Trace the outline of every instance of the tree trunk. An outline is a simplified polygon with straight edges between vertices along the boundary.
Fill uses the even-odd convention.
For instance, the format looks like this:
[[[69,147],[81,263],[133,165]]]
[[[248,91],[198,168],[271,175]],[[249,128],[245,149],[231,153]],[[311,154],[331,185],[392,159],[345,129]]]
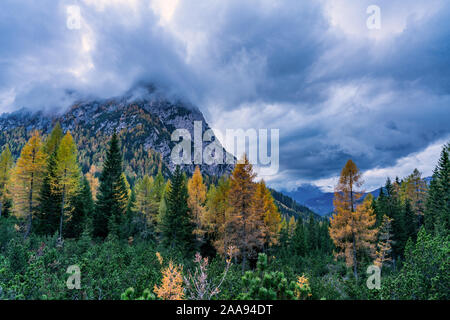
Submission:
[[[244,274],[246,261],[246,245],[248,244],[247,240],[246,223],[246,216],[244,213],[243,217],[243,249],[242,270],[242,274]],[[243,211],[244,212],[245,212],[245,207]]]
[[[175,247],[176,236],[176,232],[173,232],[173,235],[171,244],[171,248],[174,249]]]
[[[393,258],[393,267],[395,273],[396,271],[396,257],[394,253]]]
[[[356,246],[356,242],[355,235],[353,232],[352,236],[353,248],[353,261],[354,275],[356,279],[357,280],[358,280],[357,265]],[[350,194],[351,200],[350,198],[351,204],[351,212],[353,216],[354,208],[353,190],[353,186],[351,184],[350,189]],[[354,219],[354,217],[351,218]]]
[[[354,206],[353,193],[352,186],[350,189],[350,195],[351,209],[352,214],[354,211]]]
[[[26,232],[24,236],[24,239],[26,239],[29,235],[31,231],[32,220],[32,216],[33,215],[29,214],[27,220],[28,220],[27,225]]]
[[[356,246],[355,240],[355,236],[353,233],[353,261],[354,269],[354,273],[356,280],[358,280],[357,265],[356,247],[355,244]]]
[[[65,203],[65,187],[64,185],[62,196],[62,202],[60,218],[60,224],[59,229],[60,241],[62,241],[63,237],[62,238],[63,226],[64,209]]]
[[[27,227],[26,232],[24,236],[24,240],[25,239],[28,237],[31,230],[32,222],[32,204],[33,196],[34,178],[34,173],[32,173],[31,176],[30,186],[29,199],[29,209]]]

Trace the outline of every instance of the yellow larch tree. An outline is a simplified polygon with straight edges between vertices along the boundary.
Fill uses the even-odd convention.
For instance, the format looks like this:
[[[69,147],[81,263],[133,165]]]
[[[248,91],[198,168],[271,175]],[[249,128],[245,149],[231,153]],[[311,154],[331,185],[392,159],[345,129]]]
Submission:
[[[160,225],[163,220],[165,215],[167,211],[167,203],[166,199],[171,189],[171,181],[172,180],[168,179],[163,188],[163,193],[162,191],[161,199],[159,205],[158,213],[156,221],[157,223],[157,231],[160,232]]]
[[[376,258],[374,264],[381,268],[392,261],[392,259],[390,255],[392,251],[392,246],[393,242],[392,237],[393,237],[392,232],[392,225],[393,219],[384,214],[381,224],[378,237],[379,241],[377,245],[377,250],[375,254]]]
[[[330,236],[338,250],[335,257],[344,257],[348,267],[352,267],[356,280],[359,276],[357,271],[359,254],[362,251],[367,251],[372,255],[374,250],[374,243],[376,239],[377,230],[373,229],[376,221],[372,206],[372,198],[368,196],[362,204],[357,205],[357,200],[361,198],[364,193],[359,189],[362,185],[361,173],[355,164],[352,160],[348,160],[345,166],[342,170],[338,184],[335,190],[334,199],[333,203],[336,211],[330,219],[330,225],[329,230]]]
[[[205,184],[204,184],[201,172],[199,166],[196,166],[194,173],[191,179],[188,180],[187,189],[188,187],[188,205],[191,210],[192,218],[193,222],[195,226],[194,233],[198,241],[203,242],[204,240],[205,234],[207,231],[205,226],[206,224],[206,210],[205,206],[207,189]]]
[[[46,164],[46,156],[43,150],[43,143],[40,135],[38,131],[34,131],[31,137],[22,150],[20,156],[14,169],[13,170],[11,180],[11,190],[13,198],[15,216],[26,219],[26,229],[24,237],[27,238],[31,230],[33,216],[36,208],[39,203],[39,191],[41,187]]]
[[[289,240],[290,239],[293,237],[296,227],[297,223],[294,216],[291,216],[289,220],[287,226]]]
[[[261,237],[262,241],[268,243],[269,237],[269,231],[267,226],[265,223],[266,209],[265,202],[266,190],[265,185],[263,181],[256,183],[254,194],[251,205],[251,222],[254,226],[254,227],[259,229],[259,237]]]
[[[9,196],[9,192],[8,187],[12,169],[14,165],[14,160],[8,145],[6,145],[0,156],[0,219],[2,216],[4,204],[8,201]]]
[[[77,148],[73,138],[70,132],[67,132],[62,139],[60,143],[56,154],[57,164],[56,171],[57,179],[51,182],[54,189],[61,193],[61,210],[60,215],[59,236],[61,241],[63,237],[63,222],[65,217],[70,217],[72,209],[70,205],[70,199],[79,191],[81,171],[78,164],[77,155]]]
[[[263,181],[264,187],[264,209],[265,213],[264,217],[264,221],[266,228],[267,234],[266,234],[268,242],[270,246],[278,244],[279,237],[281,229],[281,215],[276,205],[273,197],[269,189],[265,185]]]
[[[159,208],[159,203],[155,202],[152,196],[152,192],[154,185],[154,178],[147,175],[143,175],[145,176],[137,182],[135,187],[136,205],[136,209],[145,219],[145,224],[155,225]]]
[[[414,169],[412,174],[405,178],[402,182],[400,186],[400,197],[403,202],[409,201],[415,214],[416,214],[421,222],[423,219],[425,209],[425,205],[428,189],[427,182],[421,177],[421,173],[416,169]]]
[[[97,199],[97,193],[99,185],[99,179],[95,176],[97,172],[98,171],[96,166],[92,164],[89,170],[85,175],[86,178],[89,183],[93,200],[96,201]]]

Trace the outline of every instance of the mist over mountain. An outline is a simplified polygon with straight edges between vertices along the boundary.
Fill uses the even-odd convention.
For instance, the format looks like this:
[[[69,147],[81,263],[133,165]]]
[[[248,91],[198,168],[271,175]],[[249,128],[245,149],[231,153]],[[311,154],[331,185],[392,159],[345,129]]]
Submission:
[[[34,111],[24,108],[15,112],[0,114],[0,146],[8,144],[15,158],[19,157],[22,148],[34,130],[38,130],[44,135],[49,134],[56,123],[60,123],[64,131],[70,130],[78,146],[80,164],[84,173],[89,172],[98,176],[105,158],[106,147],[109,140],[114,131],[118,132],[121,141],[124,158],[124,171],[130,183],[134,183],[136,179],[146,174],[155,175],[160,168],[165,176],[170,176],[176,167],[171,158],[171,152],[176,142],[171,141],[171,134],[176,129],[187,129],[193,139],[194,135],[194,121],[202,121],[202,134],[210,128],[201,111],[193,105],[174,96],[168,95],[161,90],[150,84],[140,84],[127,91],[124,95],[107,99],[85,98],[78,101],[67,110],[62,112],[58,109],[53,111],[45,110]],[[285,217],[300,217],[307,219],[311,215],[320,218],[317,214],[305,206],[301,206],[293,199],[279,192],[273,190],[277,206]],[[214,181],[223,175],[230,174],[234,167],[230,164],[200,165],[202,173]],[[191,165],[182,165],[182,169],[189,175],[193,173],[195,166]],[[207,144],[203,143],[203,151]],[[224,148],[223,155],[227,154]]]
[[[193,140],[194,134],[194,121],[202,121],[202,133],[210,128],[202,113],[194,106],[186,102],[172,97],[168,97],[151,86],[134,88],[123,96],[106,99],[87,99],[81,100],[73,105],[66,111],[60,114],[47,111],[33,111],[22,109],[11,114],[6,113],[0,116],[0,145],[9,144],[13,154],[17,158],[21,149],[33,130],[38,130],[47,135],[58,121],[64,130],[70,130],[78,144],[80,163],[84,172],[89,171],[93,166],[93,171],[97,172],[103,162],[107,143],[113,132],[117,131],[121,140],[124,158],[125,172],[131,180],[144,174],[155,174],[160,167],[167,176],[176,168],[170,157],[172,149],[177,142],[170,141],[172,132],[177,129],[188,129]],[[207,175],[214,176],[220,176],[231,172],[234,165],[226,164],[201,165],[202,172]],[[183,170],[189,174],[194,171],[194,165],[183,165]],[[205,142],[203,149],[207,146]]]

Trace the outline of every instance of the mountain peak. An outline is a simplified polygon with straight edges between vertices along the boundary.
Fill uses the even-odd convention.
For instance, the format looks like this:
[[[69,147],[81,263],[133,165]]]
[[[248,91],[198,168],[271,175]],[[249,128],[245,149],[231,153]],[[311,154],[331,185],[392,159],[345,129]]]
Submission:
[[[210,129],[201,112],[190,105],[179,100],[165,98],[163,93],[151,88],[139,95],[135,94],[135,90],[123,96],[106,99],[85,99],[73,104],[67,111],[60,115],[40,111],[34,112],[24,109],[0,117],[0,146],[8,143],[14,147],[12,152],[17,157],[31,131],[36,129],[47,135],[58,120],[64,130],[70,130],[74,136],[80,150],[80,162],[85,173],[93,166],[98,169],[102,164],[107,144],[112,133],[116,130],[121,138],[126,173],[130,178],[140,176],[144,173],[152,174],[161,166],[168,174],[176,168],[170,158],[171,151],[175,144],[171,139],[172,132],[176,129],[187,129],[193,137],[194,129],[194,121],[201,121],[203,125],[203,131]],[[201,165],[202,173],[212,176],[218,176],[231,172],[234,166],[226,164],[217,164],[213,165]],[[183,169],[188,173],[192,173],[195,165],[184,165]]]

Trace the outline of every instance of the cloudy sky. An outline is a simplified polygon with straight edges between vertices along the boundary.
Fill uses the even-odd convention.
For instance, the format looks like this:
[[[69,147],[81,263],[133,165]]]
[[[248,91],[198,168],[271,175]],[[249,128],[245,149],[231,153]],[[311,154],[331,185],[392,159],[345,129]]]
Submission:
[[[223,130],[237,128],[280,128],[280,170],[277,175],[266,178],[273,187],[292,188],[304,182],[313,182],[325,189],[332,186],[346,160],[352,158],[365,173],[366,189],[378,187],[389,176],[405,176],[417,167],[426,175],[430,175],[443,144],[450,139],[450,0],[372,0],[368,1],[332,0],[303,1],[293,0],[60,0],[1,0],[0,5],[0,113],[23,107],[35,109],[64,109],[77,98],[85,96],[111,97],[119,95],[140,81],[152,82],[167,91],[187,99],[199,107],[212,127]],[[367,8],[376,4],[380,9],[380,29],[367,28],[373,13]]]

